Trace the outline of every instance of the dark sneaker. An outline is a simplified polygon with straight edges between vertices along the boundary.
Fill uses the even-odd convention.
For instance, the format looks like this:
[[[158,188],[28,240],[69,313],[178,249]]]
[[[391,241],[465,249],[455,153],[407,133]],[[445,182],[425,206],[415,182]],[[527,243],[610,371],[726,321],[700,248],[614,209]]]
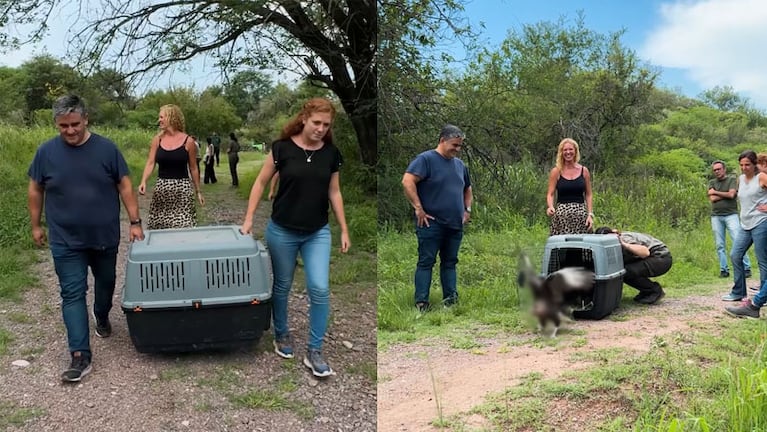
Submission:
[[[451,297],[449,298],[443,299],[443,305],[446,307],[450,307],[455,305],[459,302],[458,301],[457,297]]]
[[[645,304],[647,304],[646,302],[648,298],[655,296],[655,292],[642,291],[637,295],[633,298],[634,302]]]
[[[725,312],[734,317],[740,318],[744,318],[757,319],[760,317],[760,308],[756,307],[751,301],[735,307],[725,307]]]
[[[732,293],[726,295],[721,298],[724,301],[737,302],[742,300],[743,298],[743,296],[739,296]]]
[[[745,270],[744,274],[745,278],[750,278],[752,277],[752,273],[750,269],[746,270]]]
[[[637,303],[650,305],[656,303],[664,297],[665,297],[665,293],[661,287],[657,291],[649,292],[643,292],[636,296],[634,299]]]
[[[70,367],[62,373],[61,377],[63,382],[78,382],[91,371],[91,360],[81,352],[73,352]]]
[[[311,369],[314,376],[319,377],[326,377],[333,374],[333,372],[324,359],[322,355],[320,350],[313,349],[309,349],[306,355],[303,360],[304,365]]]
[[[417,304],[416,302],[416,307],[419,312],[426,312],[429,308],[429,303],[427,302],[418,302]]]
[[[291,359],[294,357],[294,353],[290,336],[282,336],[274,339],[273,343],[276,353],[281,357],[287,359]]]
[[[105,338],[111,336],[112,332],[112,327],[108,317],[104,319],[99,319],[96,315],[94,310],[93,315],[95,326],[95,332],[98,337]]]
[[[724,271],[720,271],[720,278],[726,278],[730,277],[730,275],[729,271],[723,270]]]

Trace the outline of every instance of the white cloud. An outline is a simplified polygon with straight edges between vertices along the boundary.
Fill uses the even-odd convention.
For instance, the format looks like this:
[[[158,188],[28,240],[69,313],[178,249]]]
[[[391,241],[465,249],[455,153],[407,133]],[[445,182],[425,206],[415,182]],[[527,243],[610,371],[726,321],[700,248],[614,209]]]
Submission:
[[[682,0],[662,4],[659,9],[660,23],[650,31],[639,52],[640,56],[659,66],[685,70],[689,78],[706,90],[716,86],[729,86],[742,95],[750,98],[755,105],[767,109],[767,56],[763,56],[763,46],[767,38],[767,3],[763,0],[719,0],[687,1]]]

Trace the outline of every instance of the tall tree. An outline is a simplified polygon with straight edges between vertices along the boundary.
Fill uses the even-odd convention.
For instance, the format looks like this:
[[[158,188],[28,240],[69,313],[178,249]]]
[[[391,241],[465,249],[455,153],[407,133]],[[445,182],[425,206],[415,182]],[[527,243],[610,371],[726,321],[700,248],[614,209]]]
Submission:
[[[376,55],[376,40],[377,17],[375,0],[319,0],[308,2],[293,0],[171,0],[164,2],[117,2],[109,0],[92,0],[87,8],[78,9],[80,19],[73,25],[70,49],[77,58],[79,67],[108,64],[116,67],[128,77],[162,72],[201,55],[211,56],[222,70],[233,73],[239,67],[254,67],[293,71],[329,89],[337,95],[356,132],[362,162],[372,166],[377,162],[376,100],[377,96]],[[26,40],[9,37],[8,28],[11,24],[32,25],[35,30],[28,38],[36,41],[44,34],[46,25],[54,12],[71,2],[64,0],[0,0],[0,45],[11,47]]]
[[[454,42],[470,45],[473,36],[466,23],[461,2],[454,0],[378,0],[380,13],[379,32],[379,54],[378,58],[380,70],[378,114],[380,131],[379,136],[381,156],[377,170],[378,178],[378,213],[380,222],[396,219],[407,213],[407,201],[403,198],[400,181],[403,169],[409,159],[419,152],[436,145],[439,127],[446,122],[456,122],[460,120],[444,115],[440,99],[444,91],[444,85],[440,80],[442,69],[454,62],[453,56],[441,49]]]
[[[239,72],[232,77],[224,86],[224,96],[227,101],[235,107],[237,115],[244,120],[250,121],[258,107],[260,100],[269,94],[273,89],[272,81],[267,75],[261,72],[252,70]]]
[[[40,109],[50,109],[56,98],[69,92],[79,91],[82,83],[82,76],[70,66],[49,55],[43,55],[35,57],[21,65],[21,69],[26,79],[24,84],[26,106],[30,112]]]

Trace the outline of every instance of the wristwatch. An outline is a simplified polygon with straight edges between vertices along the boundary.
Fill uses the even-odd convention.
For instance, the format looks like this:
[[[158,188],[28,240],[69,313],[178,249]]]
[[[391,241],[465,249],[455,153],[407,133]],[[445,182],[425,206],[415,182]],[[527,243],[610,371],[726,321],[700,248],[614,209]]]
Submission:
[[[139,219],[130,221],[130,225],[141,225],[142,221],[140,217]]]

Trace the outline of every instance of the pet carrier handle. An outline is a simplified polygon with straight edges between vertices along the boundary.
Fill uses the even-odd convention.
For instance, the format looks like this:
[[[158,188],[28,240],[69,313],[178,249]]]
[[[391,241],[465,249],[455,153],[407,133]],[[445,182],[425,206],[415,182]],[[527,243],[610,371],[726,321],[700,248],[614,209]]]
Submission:
[[[573,241],[580,242],[584,242],[583,237],[573,237],[569,236],[564,239],[566,242]]]

